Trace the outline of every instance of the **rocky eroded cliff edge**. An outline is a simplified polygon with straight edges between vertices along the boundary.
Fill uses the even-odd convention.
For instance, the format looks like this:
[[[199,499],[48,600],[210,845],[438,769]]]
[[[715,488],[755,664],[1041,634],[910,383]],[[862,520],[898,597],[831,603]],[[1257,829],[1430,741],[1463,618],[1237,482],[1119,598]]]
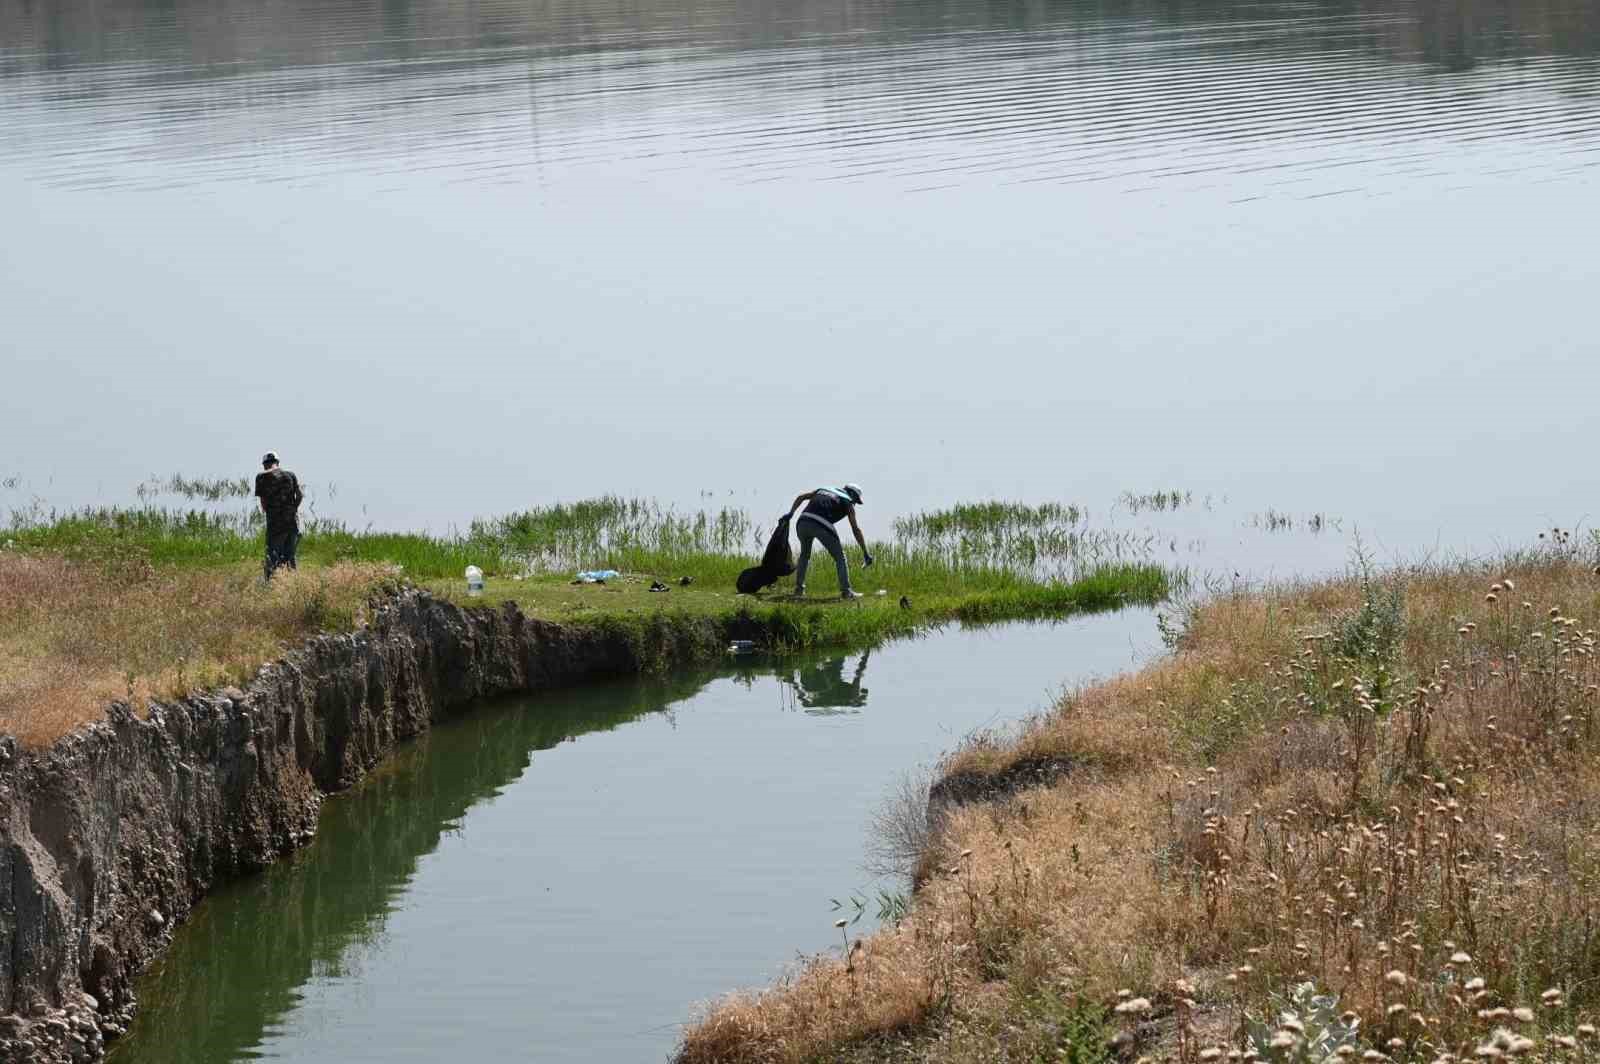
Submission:
[[[498,695],[533,691],[713,654],[730,633],[715,621],[682,619],[639,630],[568,627],[528,618],[514,607],[466,609],[411,590],[383,604],[368,627],[350,634],[322,636],[259,672],[249,686],[147,707],[141,716],[125,705],[112,705],[105,718],[34,752],[0,737],[0,1062],[98,1061],[108,1041],[124,1030],[135,1008],[133,981],[209,889],[230,878],[259,869],[313,836],[323,796],[354,784],[396,745],[476,701]]]

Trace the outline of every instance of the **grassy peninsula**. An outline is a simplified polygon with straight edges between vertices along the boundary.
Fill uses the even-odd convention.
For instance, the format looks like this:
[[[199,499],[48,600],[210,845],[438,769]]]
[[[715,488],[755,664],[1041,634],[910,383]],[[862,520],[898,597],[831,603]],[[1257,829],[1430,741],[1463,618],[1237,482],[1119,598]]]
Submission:
[[[1216,596],[1168,622],[1171,652],[1139,673],[1068,694],[1053,711],[1008,734],[976,737],[949,756],[942,778],[986,799],[947,809],[930,835],[918,801],[889,817],[921,884],[902,919],[812,960],[774,988],[721,1000],[685,1035],[680,1064],[748,1062],[1257,1061],[1294,1064],[1591,1059],[1600,1049],[1600,662],[1600,541],[1552,532],[1536,548],[1491,561],[1375,571],[1359,563],[1347,578]]]
[[[1161,600],[1169,588],[1169,573],[1148,561],[1151,552],[1126,534],[1093,531],[1071,506],[967,505],[897,521],[887,538],[873,543],[876,566],[852,571],[865,600],[838,602],[833,565],[824,552],[813,559],[808,599],[794,600],[791,578],[760,597],[734,594],[734,576],[758,556],[768,531],[738,509],[680,512],[651,501],[606,497],[472,522],[464,532],[442,535],[362,530],[315,516],[306,519],[298,572],[282,571],[264,586],[259,575],[264,538],[259,515],[248,507],[249,482],[172,479],[155,486],[186,504],[14,513],[0,540],[0,731],[40,745],[101,714],[109,700],[164,698],[247,679],[258,667],[311,634],[357,629],[377,598],[410,585],[465,604],[514,604],[533,616],[572,624],[618,626],[641,633],[704,616],[759,632],[771,649],[866,643],[948,621],[974,623],[1067,614]],[[488,574],[484,595],[467,597],[463,574],[470,563]],[[576,571],[608,569],[621,574],[603,583],[573,583]]]

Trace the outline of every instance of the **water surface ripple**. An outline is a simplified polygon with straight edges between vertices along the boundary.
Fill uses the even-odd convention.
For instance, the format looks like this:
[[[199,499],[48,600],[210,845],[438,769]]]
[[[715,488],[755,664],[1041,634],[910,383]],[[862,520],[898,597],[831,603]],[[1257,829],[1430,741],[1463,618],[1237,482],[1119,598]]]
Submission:
[[[644,12],[618,4],[526,4],[333,3],[287,15],[275,5],[118,6],[113,18],[6,1],[0,7],[0,112],[10,157],[37,179],[61,185],[162,185],[232,178],[300,182],[346,173],[438,172],[448,180],[495,181],[625,165],[638,175],[706,166],[737,180],[877,181],[908,189],[972,182],[1104,182],[1127,192],[1223,186],[1232,201],[1283,193],[1303,198],[1413,184],[1564,177],[1597,164],[1597,20],[1590,5],[1378,4],[1358,11],[1341,4],[1148,4],[1059,2],[995,9],[978,5],[668,4]],[[1436,24],[1447,5],[1459,24]]]

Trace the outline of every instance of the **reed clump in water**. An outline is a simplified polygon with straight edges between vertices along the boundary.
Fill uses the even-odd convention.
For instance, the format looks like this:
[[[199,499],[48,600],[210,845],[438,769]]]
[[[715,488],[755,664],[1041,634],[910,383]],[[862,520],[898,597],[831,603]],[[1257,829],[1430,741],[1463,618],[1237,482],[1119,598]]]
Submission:
[[[685,1035],[680,1061],[975,1061],[1105,1057],[1106,1044],[1066,1046],[1067,1024],[1106,1014],[1129,1054],[1180,1061],[1349,1059],[1434,1062],[1478,1058],[1577,1059],[1600,1050],[1593,1025],[1600,1008],[1600,705],[1600,587],[1594,543],[1570,537],[1484,565],[1435,566],[1220,597],[1194,610],[1173,654],[1137,674],[1077,692],[1017,735],[987,737],[952,755],[946,773],[1002,774],[1014,764],[1047,756],[1071,767],[1061,780],[947,812],[922,855],[925,879],[905,920],[864,940],[847,981],[838,958],[818,957],[773,989],[720,1001]],[[1142,998],[1148,1013],[1122,1007]]]
[[[896,547],[908,556],[951,567],[981,567],[998,565],[1011,570],[1027,570],[1036,575],[1070,578],[1088,566],[1148,562],[1164,541],[1152,531],[1089,527],[1087,510],[1075,505],[1054,503],[1035,505],[993,501],[921,513],[897,519],[894,524]]]

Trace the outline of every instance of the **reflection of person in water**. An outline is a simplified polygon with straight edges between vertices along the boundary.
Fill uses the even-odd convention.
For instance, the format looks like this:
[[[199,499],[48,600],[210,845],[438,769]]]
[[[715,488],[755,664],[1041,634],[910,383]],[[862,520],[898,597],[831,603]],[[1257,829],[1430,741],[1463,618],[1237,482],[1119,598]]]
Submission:
[[[796,670],[790,681],[796,692],[798,700],[809,714],[824,715],[852,712],[867,703],[868,689],[861,685],[871,650],[862,653],[851,678],[847,680],[845,676],[846,656],[819,660]]]

